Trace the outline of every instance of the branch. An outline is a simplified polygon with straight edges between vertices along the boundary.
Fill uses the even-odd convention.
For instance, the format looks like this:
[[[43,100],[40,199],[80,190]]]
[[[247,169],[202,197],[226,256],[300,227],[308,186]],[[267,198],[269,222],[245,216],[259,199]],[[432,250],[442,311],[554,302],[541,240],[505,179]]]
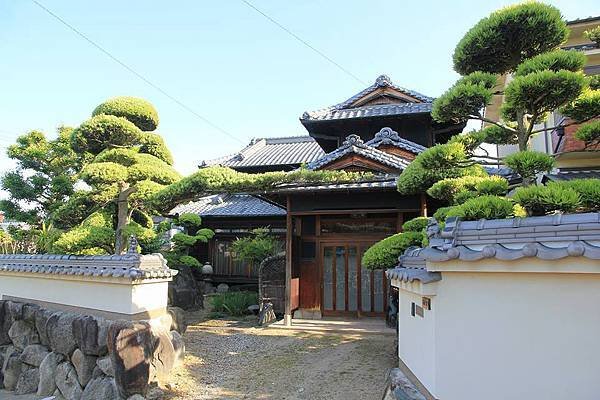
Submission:
[[[554,130],[567,127],[574,125],[582,124],[594,119],[600,117],[600,114],[597,114],[597,115],[590,117],[580,121],[574,121],[567,124],[562,125],[560,124],[556,126],[552,127],[544,128],[532,131],[531,134],[534,134],[547,131]]]

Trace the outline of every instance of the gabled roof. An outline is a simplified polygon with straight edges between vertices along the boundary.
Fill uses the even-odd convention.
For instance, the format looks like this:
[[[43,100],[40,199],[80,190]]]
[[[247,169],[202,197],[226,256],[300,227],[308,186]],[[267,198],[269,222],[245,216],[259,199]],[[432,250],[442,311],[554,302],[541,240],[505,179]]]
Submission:
[[[255,196],[244,194],[221,194],[206,196],[186,204],[181,204],[172,209],[169,214],[173,215],[187,213],[192,213],[204,217],[237,217],[242,216],[246,217],[285,216],[287,211],[283,208]]]
[[[410,160],[403,158],[399,156],[382,151],[363,142],[363,140],[357,135],[349,135],[340,147],[308,165],[308,168],[313,170],[321,168],[332,162],[350,154],[356,154],[396,169],[401,170],[405,168],[410,164]]]
[[[221,165],[233,168],[243,168],[273,166],[296,166],[313,161],[323,156],[324,152],[316,141],[311,136],[297,136],[293,137],[265,138],[253,139],[248,146],[237,153],[219,158],[215,159],[202,161],[199,168],[215,165]]]
[[[433,100],[433,98],[412,90],[395,85],[387,75],[381,75],[376,79],[375,83],[344,101],[338,104],[322,109],[314,111],[306,112],[300,117],[301,121],[343,119],[409,114],[424,113],[430,113]],[[399,103],[377,104],[372,105],[362,104],[361,101],[367,99],[377,91],[381,92],[385,89],[390,89],[404,95],[403,102]]]
[[[403,149],[411,152],[416,155],[426,150],[426,147],[403,138],[401,138],[397,132],[388,127],[386,127],[381,129],[378,133],[376,133],[374,138],[366,142],[365,144],[372,147],[377,148],[382,145],[389,145]]]

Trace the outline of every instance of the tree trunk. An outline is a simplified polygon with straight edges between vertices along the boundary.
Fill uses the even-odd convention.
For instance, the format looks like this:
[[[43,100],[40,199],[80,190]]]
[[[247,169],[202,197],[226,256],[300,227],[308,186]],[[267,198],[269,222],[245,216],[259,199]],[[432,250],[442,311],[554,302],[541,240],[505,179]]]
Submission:
[[[123,232],[124,227],[129,223],[129,212],[128,197],[137,189],[134,187],[130,187],[127,182],[121,182],[119,185],[120,191],[117,200],[117,226],[115,234],[115,254],[122,254],[125,248],[127,238],[124,237]]]

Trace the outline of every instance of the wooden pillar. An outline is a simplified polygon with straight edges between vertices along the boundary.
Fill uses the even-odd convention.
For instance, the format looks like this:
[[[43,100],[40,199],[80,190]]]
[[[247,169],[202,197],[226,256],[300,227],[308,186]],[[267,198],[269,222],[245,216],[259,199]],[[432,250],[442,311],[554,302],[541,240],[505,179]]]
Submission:
[[[429,216],[427,214],[427,202],[426,195],[427,194],[423,193],[421,195],[421,216],[425,217]]]
[[[289,195],[287,197],[286,230],[286,255],[285,278],[285,307],[284,322],[286,326],[291,326],[292,321],[291,306],[291,291],[292,269],[292,254],[293,232],[292,228],[291,203]]]

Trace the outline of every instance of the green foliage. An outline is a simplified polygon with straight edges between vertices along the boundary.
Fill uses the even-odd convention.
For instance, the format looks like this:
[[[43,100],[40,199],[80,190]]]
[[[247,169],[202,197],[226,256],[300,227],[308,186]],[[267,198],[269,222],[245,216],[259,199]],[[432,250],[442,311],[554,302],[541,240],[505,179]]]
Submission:
[[[534,151],[519,151],[521,152],[513,153],[505,158],[505,164],[519,174],[523,179],[531,181],[535,178],[538,173],[544,172],[548,172],[553,168],[555,163],[553,157],[545,153]]]
[[[300,169],[290,172],[270,172],[259,174],[242,173],[226,167],[215,166],[201,169],[195,173],[176,182],[163,189],[153,197],[152,201],[155,207],[160,210],[168,210],[178,203],[204,194],[216,193],[264,192],[283,184],[300,183],[330,183],[353,182],[369,178],[369,174],[351,172],[323,170],[315,171],[304,169]]]
[[[503,8],[493,13],[488,17],[481,20],[471,29],[466,34],[458,44],[453,55],[454,67],[456,71],[463,75],[476,71],[482,71],[499,74],[515,70],[521,62],[542,53],[555,49],[568,38],[568,29],[558,9],[542,3],[529,2]]]
[[[441,123],[459,123],[467,121],[471,115],[478,115],[485,106],[491,103],[493,94],[492,90],[481,84],[463,83],[459,80],[454,86],[449,89],[434,101],[431,114],[434,120]]]
[[[513,203],[509,200],[503,197],[487,195],[469,199],[460,205],[454,207],[446,213],[446,217],[459,217],[464,220],[495,219],[501,219],[513,216]]]
[[[82,152],[87,152],[96,155],[107,149],[114,147],[128,147],[138,144],[142,135],[141,131],[131,122],[124,118],[110,115],[97,115],[83,123],[72,132],[72,144],[75,151]]]
[[[58,229],[68,229],[74,227],[80,223],[92,212],[97,208],[96,203],[91,198],[87,192],[83,191],[77,191],[63,204],[57,208],[51,216],[50,220]]]
[[[527,75],[515,77],[507,86],[505,90],[505,102],[502,106],[502,114],[505,119],[513,121],[517,119],[519,111],[532,115],[541,116],[556,109],[580,95],[586,86],[586,80],[582,73],[563,70],[556,72],[548,70],[538,71]],[[541,120],[536,118],[534,122],[537,123]]]
[[[179,258],[179,263],[182,265],[187,266],[193,268],[197,268],[202,267],[200,263],[197,259],[193,257],[188,255],[184,255]]]
[[[588,84],[590,89],[595,90],[596,90],[600,89],[600,74],[596,74],[588,77],[589,79]]]
[[[478,131],[472,131],[468,133],[464,134],[458,134],[454,136],[449,139],[448,143],[457,143],[463,146],[465,153],[471,153],[475,151],[479,146],[485,142],[486,138],[486,129]]]
[[[451,206],[449,207],[441,207],[433,214],[433,218],[439,223],[443,223],[446,219],[449,212],[450,213],[455,207],[456,206]]]
[[[234,316],[241,316],[247,314],[249,306],[258,304],[258,294],[255,292],[240,291],[238,292],[229,292],[217,294],[211,297],[211,301],[213,309],[213,312],[224,313]]]
[[[524,76],[533,73],[548,70],[556,72],[563,70],[577,72],[582,70],[586,61],[586,57],[582,52],[574,50],[567,51],[563,50],[556,50],[546,53],[540,54],[530,59],[526,60],[518,66],[514,76]]]
[[[173,246],[167,250],[162,252],[171,267],[176,268],[180,266],[200,267],[201,263],[194,257],[189,254],[192,247],[199,242],[205,243],[214,236],[214,232],[208,228],[199,229],[201,225],[201,219],[197,214],[185,213],[172,221],[174,225],[184,227],[185,233],[181,232],[175,234],[172,238]],[[171,228],[171,221],[165,221],[159,225],[156,231],[156,236],[161,237],[167,230]]]
[[[114,236],[115,232],[112,223],[112,219],[109,215],[99,212],[94,212],[87,217],[80,225],[62,234],[54,243],[52,248],[52,252],[66,254],[83,254],[87,255],[98,254],[111,254],[114,250]]]
[[[575,134],[575,138],[582,141],[586,142],[586,147],[598,146],[600,143],[600,120],[596,120],[585,124],[578,129]]]
[[[464,190],[459,192],[454,196],[453,200],[453,204],[458,205],[462,204],[468,200],[479,196],[478,195],[475,191],[472,191]]]
[[[152,133],[144,133],[141,137],[140,144],[141,142],[140,152],[149,154],[154,156],[168,164],[172,166],[174,161],[172,155],[165,143],[162,137],[156,134]]]
[[[396,234],[377,242],[368,249],[363,256],[362,261],[362,266],[371,269],[383,269],[392,268],[398,264],[398,257],[408,248],[412,246],[420,246],[425,236],[423,233],[409,231]]]
[[[183,213],[178,216],[178,223],[190,231],[198,229],[201,225],[202,224],[202,220],[200,216],[196,214],[190,213]]]
[[[235,259],[238,260],[254,264],[258,264],[267,258],[276,254],[281,250],[280,242],[273,235],[269,234],[268,228],[259,228],[252,230],[250,237],[248,236],[236,239],[232,244],[231,248],[235,255]]]
[[[194,245],[197,241],[198,239],[194,236],[183,233],[176,233],[173,237],[172,239],[176,246],[183,247],[190,247]]]
[[[95,162],[85,166],[80,175],[83,180],[90,185],[99,185],[114,182],[127,181],[129,176],[127,167],[113,162]]]
[[[152,131],[157,128],[159,121],[158,113],[152,104],[143,99],[132,97],[123,96],[110,99],[101,104],[93,111],[92,116],[105,115],[110,115],[124,118],[136,125],[141,131]]]
[[[594,90],[588,89],[583,91],[581,95],[568,104],[561,108],[561,113],[573,119],[578,122],[582,122],[598,116],[600,115],[600,90]]]
[[[58,137],[50,141],[42,132],[34,131],[18,137],[15,144],[8,147],[7,152],[8,157],[16,163],[16,168],[7,171],[1,179],[1,188],[7,192],[8,198],[0,202],[0,210],[4,211],[7,218],[39,225],[62,205],[74,192],[74,185],[76,181],[76,175],[81,163],[81,157],[70,148],[70,139],[71,128],[60,127],[58,131]]]
[[[514,193],[513,198],[517,203],[524,207],[529,215],[543,215],[556,212],[569,212],[573,211],[579,207],[581,203],[581,198],[579,194],[571,188],[558,185],[550,185],[546,186],[538,186],[520,187]]]
[[[493,144],[518,144],[518,135],[514,130],[510,130],[500,126],[494,125],[490,125],[481,131],[484,137],[483,142]]]
[[[472,197],[479,195],[505,195],[508,189],[508,182],[504,178],[496,176],[488,176],[484,177],[476,176],[464,176],[466,177],[444,179],[437,182],[426,191],[432,197],[441,200],[448,201],[453,204],[459,204]]]
[[[405,222],[402,226],[403,233],[404,232],[422,232],[427,226],[429,219],[428,217],[417,217]]]
[[[576,179],[568,181],[552,182],[547,185],[551,187],[557,186],[563,188],[568,188],[573,190],[579,194],[581,201],[581,207],[586,211],[600,211],[600,179]]]
[[[597,44],[600,44],[600,26],[596,26],[596,27],[585,31],[584,34],[588,39]]]

